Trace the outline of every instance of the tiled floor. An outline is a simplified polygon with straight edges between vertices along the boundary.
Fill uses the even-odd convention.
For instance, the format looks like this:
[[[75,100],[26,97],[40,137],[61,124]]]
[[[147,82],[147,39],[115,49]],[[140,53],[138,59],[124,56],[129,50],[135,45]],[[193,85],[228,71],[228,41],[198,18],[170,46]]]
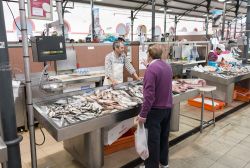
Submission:
[[[170,149],[170,167],[173,168],[250,168],[250,111],[250,105],[216,123],[215,127],[211,126],[204,130],[202,134],[198,133]],[[45,131],[46,137],[46,141],[44,145],[37,147],[38,168],[81,168],[80,164],[73,160],[72,156],[63,149],[63,142],[57,142],[51,137],[49,133]],[[126,150],[105,156],[104,163],[104,168],[118,168],[138,157],[134,148],[131,148]],[[27,132],[22,133],[24,138],[20,145],[23,168],[30,168],[30,161],[29,136]],[[171,133],[171,139],[199,125],[199,121],[188,118],[182,116],[181,119],[180,132]],[[181,105],[182,107],[181,114],[189,115],[198,119],[200,115],[199,109],[188,106],[185,102]],[[36,134],[37,144],[42,140],[42,135],[39,129],[37,129]],[[206,111],[205,118],[208,119],[212,116],[212,113]],[[222,109],[217,115],[224,112],[227,109]],[[236,101],[229,109],[237,105]]]
[[[189,138],[183,142],[171,148],[170,153],[170,167],[173,168],[238,168],[250,168],[250,159],[249,155],[250,151],[250,104],[248,106],[231,115],[227,117],[221,121],[217,122],[215,127],[211,126],[205,130],[202,134],[196,134]]]

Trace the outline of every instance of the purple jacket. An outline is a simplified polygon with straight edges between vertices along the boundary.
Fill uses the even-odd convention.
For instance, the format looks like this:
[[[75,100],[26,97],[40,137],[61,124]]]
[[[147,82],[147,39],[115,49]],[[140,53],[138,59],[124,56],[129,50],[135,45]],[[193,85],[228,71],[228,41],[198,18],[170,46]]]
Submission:
[[[144,82],[143,88],[143,92],[144,100],[142,106],[141,111],[139,115],[140,117],[147,118],[147,115],[151,108],[163,109],[172,108],[173,101],[172,100],[172,76],[173,78],[172,70],[170,65],[161,60],[153,60],[155,61],[151,63],[146,70],[144,77],[143,84]]]

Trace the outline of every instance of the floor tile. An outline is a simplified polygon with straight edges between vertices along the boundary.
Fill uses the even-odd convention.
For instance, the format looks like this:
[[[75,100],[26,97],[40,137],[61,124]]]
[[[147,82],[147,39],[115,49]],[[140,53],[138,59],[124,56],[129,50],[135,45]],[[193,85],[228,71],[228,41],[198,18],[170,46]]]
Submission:
[[[240,168],[244,167],[247,163],[247,162],[232,156],[228,154],[227,154],[223,156],[218,160],[217,159],[217,163],[219,163],[227,166],[231,168]]]
[[[211,166],[208,168],[231,168],[229,167],[224,165],[216,162],[217,163],[215,163]]]
[[[235,157],[236,158],[240,159],[244,161],[248,162],[250,161],[249,152],[250,154],[250,149],[245,147],[243,147],[239,145],[236,146],[230,150],[227,154]]]
[[[249,162],[243,167],[246,168],[250,168],[250,162]]]

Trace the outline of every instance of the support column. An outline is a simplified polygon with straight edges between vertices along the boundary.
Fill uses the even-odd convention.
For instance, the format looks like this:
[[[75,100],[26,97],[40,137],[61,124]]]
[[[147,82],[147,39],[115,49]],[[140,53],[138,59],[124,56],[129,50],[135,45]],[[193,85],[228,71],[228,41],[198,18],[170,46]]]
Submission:
[[[168,1],[164,0],[164,38],[166,34],[166,24],[167,10],[167,2]]]
[[[35,139],[34,120],[33,102],[31,86],[30,69],[30,58],[28,50],[29,48],[28,44],[27,25],[26,16],[25,5],[25,1],[23,0],[19,0],[20,19],[21,25],[22,40],[23,52],[23,58],[25,75],[26,95],[26,104],[28,115],[28,123],[30,140],[31,160],[31,167],[33,168],[37,168],[37,163],[36,150]]]
[[[59,24],[62,30],[62,36],[64,36],[64,22],[63,18],[62,5],[62,1],[60,0],[56,0],[56,7],[58,15]]]
[[[226,8],[226,4],[228,3],[224,2],[223,16],[222,29],[222,33],[221,40],[224,40],[225,24],[225,18]]]
[[[209,40],[208,32],[209,18],[209,13],[207,13],[206,20],[205,19],[206,29],[206,39]]]
[[[132,9],[131,12],[131,42],[133,42],[133,31],[134,19],[134,15],[133,17],[134,13]]]
[[[228,20],[227,27],[227,34],[226,39],[230,39],[230,30],[231,30],[230,26],[230,22]]]
[[[91,6],[91,41],[93,41],[95,35],[95,31],[94,28],[95,30],[94,19],[94,4],[93,0],[90,0]]]
[[[0,0],[0,116],[1,120],[0,123],[2,126],[2,131],[1,136],[2,136],[5,143],[7,145],[8,159],[7,165],[3,165],[4,167],[6,166],[10,168],[21,168],[21,164],[20,149],[19,144],[22,139],[22,136],[18,136],[17,134],[16,121],[15,109],[13,93],[12,85],[11,68],[9,63],[9,59],[8,46],[6,34],[5,21],[4,17],[2,0]]]
[[[175,30],[174,37],[175,35],[174,40],[175,42],[177,39],[177,24],[178,20],[177,22],[177,16],[175,16],[175,28],[174,32]]]
[[[155,40],[155,0],[152,0],[152,26],[151,30],[152,34],[152,42],[156,41]]]
[[[237,26],[237,16],[236,18],[235,23],[234,36],[234,40],[236,38],[236,34]]]
[[[244,51],[243,58],[242,62],[245,63],[247,63],[247,59],[249,58],[249,49],[250,45],[249,47],[250,43],[249,45],[250,35],[250,0],[248,0],[247,7],[247,11],[246,26],[246,42],[244,46]]]
[[[241,17],[241,37],[243,33],[243,17]]]

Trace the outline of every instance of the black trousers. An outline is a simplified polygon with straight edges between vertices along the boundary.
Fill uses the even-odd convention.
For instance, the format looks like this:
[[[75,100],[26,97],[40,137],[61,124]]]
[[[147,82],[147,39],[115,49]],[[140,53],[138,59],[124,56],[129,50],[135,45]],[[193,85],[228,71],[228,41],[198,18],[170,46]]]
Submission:
[[[145,163],[145,168],[159,168],[159,163],[164,166],[168,165],[169,144],[168,142],[169,136],[170,127],[171,109],[151,109],[151,110],[148,114],[145,126],[148,130],[148,140],[149,158],[145,160],[144,165]]]

